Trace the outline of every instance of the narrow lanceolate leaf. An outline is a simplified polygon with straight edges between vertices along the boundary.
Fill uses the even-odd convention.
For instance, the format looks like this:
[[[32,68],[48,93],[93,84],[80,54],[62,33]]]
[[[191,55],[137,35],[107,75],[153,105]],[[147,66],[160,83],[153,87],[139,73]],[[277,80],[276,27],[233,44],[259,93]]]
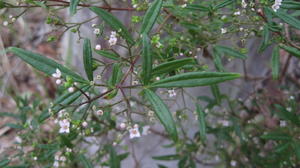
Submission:
[[[259,52],[262,52],[269,46],[270,42],[269,44],[270,36],[269,29],[267,25],[265,25],[263,31],[262,37],[262,41],[259,48]]]
[[[222,100],[220,90],[217,84],[214,84],[210,86],[211,88],[212,93],[215,99],[217,104],[220,104],[221,102],[221,98]]]
[[[55,73],[56,69],[59,69],[62,73],[63,76],[68,76],[72,77],[75,81],[82,82],[86,81],[81,77],[81,76],[77,74],[60,64],[46,57],[39,54],[28,51],[18,48],[14,47],[10,47],[9,49],[8,47],[8,51],[13,53],[24,61],[32,66],[36,69],[50,76],[54,73]]]
[[[173,76],[154,82],[150,87],[157,88],[162,88],[181,87],[188,87],[205,86],[220,83],[226,81],[235,79],[240,77],[240,74],[236,73],[213,72],[189,72],[187,73],[181,74]]]
[[[93,67],[92,62],[93,64],[92,53],[91,44],[89,39],[84,39],[83,50],[83,60],[85,71],[87,76],[90,81],[93,81]]]
[[[247,56],[243,54],[238,51],[235,50],[231,48],[226,46],[216,45],[214,48],[221,53],[226,55],[231,56],[236,58],[245,59],[247,58]]]
[[[113,29],[121,35],[128,43],[128,44],[133,45],[134,43],[134,41],[132,37],[124,25],[114,16],[110,13],[100,8],[94,7],[90,7],[90,11],[91,10],[103,19],[105,22],[106,23],[111,26],[112,30]]]
[[[142,75],[144,84],[147,85],[149,82],[151,78],[152,66],[152,59],[151,46],[149,38],[147,34],[142,34],[142,46],[143,44],[142,53],[143,62],[142,65]]]
[[[106,58],[113,59],[111,60],[119,61],[121,57],[116,53],[115,53],[111,51],[101,50],[95,50],[96,53]]]
[[[279,51],[279,47],[277,46],[273,48],[271,63],[272,67],[272,75],[273,79],[277,79],[279,78],[280,62],[279,57],[280,59]]]
[[[162,160],[166,161],[171,160],[178,160],[182,157],[179,155],[176,154],[172,155],[168,155],[156,156],[152,157],[152,159],[157,160]]]
[[[175,142],[178,139],[177,134],[176,126],[171,113],[170,112],[168,108],[159,96],[158,96],[152,91],[148,89],[145,89],[144,91],[146,99],[148,100],[154,109],[156,115],[168,133],[172,138]]]
[[[203,11],[208,12],[209,10],[209,8],[205,6],[194,4],[190,4],[192,5],[187,5],[187,7],[183,9],[185,9],[199,11]]]
[[[196,104],[196,109],[198,117],[199,125],[200,137],[202,141],[205,141],[206,139],[206,127],[205,118],[205,114],[203,110],[202,109],[199,104]]]
[[[235,1],[233,0],[226,0],[220,3],[215,6],[214,5],[214,9],[219,9],[227,6],[233,3]]]
[[[112,147],[109,148],[110,152],[110,161],[109,159],[110,168],[120,168],[120,160],[114,148]]]
[[[282,3],[280,7],[280,8],[287,9],[294,9],[295,10],[300,9],[300,2],[298,2],[290,0],[286,0],[282,1]]]
[[[114,65],[113,63],[113,67],[112,74],[108,81],[108,85],[111,87],[113,87],[117,85],[121,80],[123,73],[122,75],[121,65],[119,63],[115,63]]]
[[[300,160],[300,143],[299,142],[295,142],[294,141],[293,146],[297,159]]]
[[[90,160],[87,158],[82,154],[81,153],[78,157],[78,158],[80,162],[83,166],[85,168],[93,168],[93,166]]]
[[[77,7],[80,1],[81,0],[70,0],[70,9],[69,7],[70,11],[70,14],[73,15],[77,12]]]
[[[276,12],[273,12],[274,16],[275,15],[285,22],[291,26],[295,28],[300,29],[300,21],[296,18],[287,13],[280,10]]]
[[[294,56],[298,57],[299,59],[300,57],[300,50],[297,49],[293,47],[288,46],[281,44],[280,47],[281,48],[283,49]]]
[[[167,73],[178,69],[188,64],[196,64],[195,59],[191,58],[182,58],[184,59],[180,59],[167,62],[161,64],[153,68],[152,73],[152,75],[156,75],[164,73]]]
[[[225,69],[222,63],[221,55],[219,51],[214,48],[213,49],[213,54],[212,52],[213,60],[214,64],[216,69],[217,69],[217,71],[221,72],[225,71]]]
[[[272,133],[268,133],[266,134],[261,136],[262,139],[273,140],[280,140],[287,141],[292,140],[292,137],[287,134],[278,132],[270,132]]]
[[[163,2],[162,0],[155,0],[152,4],[148,9],[144,17],[142,24],[140,33],[143,34],[148,34],[152,28],[155,23],[158,16],[160,12]]]

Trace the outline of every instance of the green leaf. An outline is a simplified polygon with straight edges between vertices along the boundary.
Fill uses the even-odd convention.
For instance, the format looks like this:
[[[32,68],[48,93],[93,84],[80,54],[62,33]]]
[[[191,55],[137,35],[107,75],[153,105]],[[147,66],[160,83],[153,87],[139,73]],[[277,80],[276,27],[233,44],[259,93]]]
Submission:
[[[158,16],[160,12],[163,2],[162,0],[155,0],[152,4],[148,9],[145,14],[144,17],[141,27],[140,34],[148,34],[152,28],[155,23]]]
[[[287,111],[286,108],[283,107],[277,104],[275,104],[275,107],[279,110],[277,111],[276,112],[276,113],[279,117],[280,118],[291,122],[298,126],[300,126],[300,120],[297,114],[296,114],[292,112]]]
[[[264,26],[262,37],[263,35],[262,41],[259,48],[259,52],[261,52],[265,50],[269,45],[270,43],[269,44],[270,36],[269,29],[267,25]]]
[[[184,66],[188,64],[194,64],[196,63],[194,59],[192,58],[182,58],[184,59],[180,59],[167,62],[161,64],[153,68],[152,73],[152,75],[158,75],[163,73],[167,73],[175,70]]]
[[[293,146],[297,159],[300,160],[300,143],[299,142],[295,142],[294,141]]]
[[[215,84],[230,80],[232,80],[240,77],[240,74],[234,73],[214,72],[187,72],[189,73],[185,73],[173,76],[154,82],[150,87],[155,88],[163,88],[182,87],[190,87],[203,86]]]
[[[70,9],[69,7],[70,11],[70,14],[73,15],[77,12],[77,7],[80,1],[81,0],[70,0]]]
[[[80,76],[62,65],[44,56],[28,51],[18,48],[14,47],[10,47],[9,49],[8,47],[8,51],[13,53],[32,66],[36,69],[50,76],[54,73],[55,73],[56,69],[59,69],[62,73],[63,76],[69,76],[73,78],[75,80],[73,81],[84,82],[86,81]]]
[[[209,8],[205,6],[201,5],[193,4],[189,4],[191,5],[187,5],[187,7],[183,9],[193,10],[200,11],[208,12],[209,10]]]
[[[290,0],[286,0],[282,1],[282,3],[280,7],[280,8],[287,9],[292,9],[296,10],[300,9],[300,2],[298,2]]]
[[[278,46],[294,56],[298,57],[299,59],[300,57],[300,50],[297,49],[293,47],[287,46],[283,44],[282,44]]]
[[[152,59],[151,46],[149,38],[147,34],[142,34],[142,46],[143,44],[142,53],[143,62],[142,65],[142,72],[143,82],[146,86],[148,84],[151,78],[152,66]]]
[[[215,49],[221,53],[223,53],[223,54],[231,56],[236,58],[245,59],[247,58],[247,56],[243,54],[238,51],[235,50],[231,48],[226,46],[217,45],[213,47],[215,48]]]
[[[122,74],[121,65],[122,64],[116,63],[112,65],[114,66],[113,67],[112,74],[108,81],[108,85],[113,88],[114,87],[121,81],[123,73]]]
[[[273,48],[272,57],[272,61],[271,59],[272,65],[272,75],[273,79],[278,79],[279,77],[280,63],[279,56],[280,58],[279,53],[279,48],[280,47],[276,46]]]
[[[292,26],[297,29],[300,29],[300,21],[296,18],[287,13],[280,10],[276,11],[278,12],[273,12],[274,16],[275,15],[285,22],[291,26]]]
[[[215,10],[225,7],[233,3],[235,1],[233,0],[226,0],[220,3],[215,6],[214,7]]]
[[[132,37],[124,25],[114,16],[108,12],[100,8],[94,7],[90,7],[91,12],[92,11],[102,18],[107,24],[111,26],[111,28],[118,32],[130,45],[133,45],[134,43],[134,41]]]
[[[5,126],[16,129],[24,129],[24,127],[22,125],[18,124],[10,123],[6,123]]]
[[[96,53],[106,58],[113,59],[111,60],[119,61],[120,60],[120,56],[116,53],[110,51],[102,50],[94,50]]]
[[[10,162],[10,160],[8,159],[4,159],[0,161],[0,167],[2,167],[7,166]]]
[[[262,139],[273,140],[279,140],[288,141],[292,140],[292,137],[289,135],[284,133],[276,132],[271,132],[273,133],[268,133],[264,135],[261,136]]]
[[[162,160],[166,161],[173,160],[179,160],[181,158],[180,155],[175,154],[173,155],[169,155],[157,156],[151,157],[155,160]]]
[[[120,168],[120,160],[114,148],[112,147],[108,148],[110,149],[110,161],[109,159],[110,168]]]
[[[83,154],[79,154],[78,158],[80,162],[84,167],[85,168],[93,168],[93,166],[90,160],[87,159]]]
[[[217,70],[217,71],[222,72],[224,72],[225,71],[224,67],[222,63],[221,56],[220,52],[214,48],[213,47],[213,52],[212,54],[215,67]]]
[[[92,53],[91,44],[89,39],[84,39],[83,50],[83,60],[85,71],[87,76],[90,81],[93,81],[93,67],[92,63],[93,63]]]
[[[171,136],[174,141],[177,141],[178,137],[176,127],[176,125],[170,112],[168,108],[159,96],[158,96],[152,91],[148,89],[144,89],[145,96],[146,98],[150,103],[154,109],[156,115],[160,121],[164,126],[169,135]]]
[[[222,100],[221,95],[219,88],[217,84],[214,84],[210,86],[211,88],[212,93],[215,99],[217,104],[220,104],[221,102],[221,98]]]
[[[196,110],[198,115],[199,127],[200,137],[202,141],[205,141],[206,139],[206,127],[205,118],[205,114],[199,104],[196,104]]]

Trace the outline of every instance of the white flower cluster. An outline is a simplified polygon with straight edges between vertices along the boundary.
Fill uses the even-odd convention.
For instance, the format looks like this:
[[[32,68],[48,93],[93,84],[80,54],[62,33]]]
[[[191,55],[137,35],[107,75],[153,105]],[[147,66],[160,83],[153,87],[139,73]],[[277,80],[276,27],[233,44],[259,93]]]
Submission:
[[[275,0],[274,4],[272,6],[272,10],[273,8],[274,12],[278,12],[277,11],[280,7],[282,3],[282,0]]]
[[[108,41],[110,46],[116,45],[117,41],[117,36],[116,38],[117,33],[114,31],[112,31],[110,36],[109,41]]]
[[[62,78],[62,74],[60,70],[57,68],[55,73],[52,74],[53,77],[56,78],[56,84],[58,85],[62,84],[63,80]],[[75,88],[73,87],[69,87],[68,90],[70,92],[74,92],[75,90]]]
[[[129,137],[130,139],[137,138],[141,137],[141,134],[139,130],[139,126],[140,125],[136,124],[132,127],[134,128],[129,128]],[[150,127],[151,126],[147,125],[143,127],[142,135],[147,135],[150,131],[150,129],[149,131]],[[121,129],[123,129],[127,126],[126,125],[125,123],[121,123],[120,126]]]
[[[60,127],[59,132],[60,133],[69,133],[70,131],[70,122],[68,118],[68,113],[63,109],[64,110],[60,110],[58,113],[58,118],[60,119],[54,121],[56,122],[54,123],[58,123]]]
[[[175,97],[176,95],[176,91],[173,89],[169,90],[168,91],[169,97]]]
[[[66,163],[67,159],[65,156],[61,155],[61,154],[59,151],[56,155],[55,153],[55,160],[53,164],[54,165],[52,166],[56,168],[61,166],[64,167],[65,165],[65,161]]]

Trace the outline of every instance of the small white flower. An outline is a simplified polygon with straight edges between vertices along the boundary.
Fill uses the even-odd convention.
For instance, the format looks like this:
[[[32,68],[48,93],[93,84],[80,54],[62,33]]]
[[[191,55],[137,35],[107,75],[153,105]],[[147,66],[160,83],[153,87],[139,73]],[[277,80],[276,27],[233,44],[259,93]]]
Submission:
[[[95,29],[94,30],[94,34],[99,35],[100,34],[100,30],[101,29],[97,28]]]
[[[281,6],[277,4],[273,4],[272,7],[273,11],[276,12],[277,12],[277,11],[280,7]]]
[[[147,135],[150,131],[150,129],[149,131],[150,127],[151,126],[147,125],[143,127],[143,130],[142,135]]]
[[[75,88],[73,87],[69,87],[68,90],[70,93],[74,92],[75,90]]]
[[[290,112],[292,111],[292,108],[291,107],[287,107],[286,110]]]
[[[287,123],[286,121],[280,120],[280,127],[286,127]]]
[[[34,158],[32,159],[36,161],[38,158],[36,157],[32,157]]]
[[[182,56],[185,54],[181,53],[178,55]]]
[[[59,79],[57,78],[61,78],[61,71],[57,68],[55,73],[52,74],[53,77]]]
[[[235,160],[231,160],[230,164],[232,167],[236,167],[237,166],[237,162]]]
[[[84,121],[82,124],[82,125],[85,129],[88,125],[88,123]]]
[[[53,165],[53,167],[57,168],[58,166],[59,168],[59,162],[57,161],[55,161]]]
[[[134,3],[133,8],[137,8],[138,6],[139,5],[135,4]]]
[[[159,79],[160,81],[160,77],[156,77],[157,82]]]
[[[246,4],[245,0],[242,0],[242,3],[241,4],[243,8],[246,8],[247,6],[247,2]]]
[[[99,44],[98,43],[95,47],[96,50],[101,50],[101,45]]]
[[[66,148],[67,153],[68,152],[72,152],[72,149],[70,148]]]
[[[11,18],[11,22],[15,22],[16,20],[16,18]]]
[[[134,80],[132,83],[132,85],[138,85],[139,83],[139,81],[138,80]]]
[[[13,15],[9,15],[10,20],[12,17],[13,19]]]
[[[3,24],[3,26],[8,26],[9,22],[8,24],[8,21],[4,21]]]
[[[148,110],[148,116],[152,116],[150,117],[154,116],[154,111],[150,110],[149,112]]]
[[[60,128],[59,133],[69,133],[70,131],[69,126],[70,128],[70,122],[66,119],[59,121]]]
[[[185,4],[181,5],[182,8],[186,8],[187,6],[187,4]]]
[[[96,113],[96,115],[101,116],[104,114],[103,110],[97,110]]]
[[[221,20],[223,20],[227,18],[226,14],[225,16],[224,14],[221,18]]]
[[[235,13],[232,15],[237,16],[241,15],[241,12],[239,11],[235,11],[237,12],[233,12]]]
[[[139,127],[135,128],[136,127],[129,129],[130,137],[130,139],[137,138],[139,138],[141,136],[138,128]]]
[[[22,141],[21,137],[17,136],[15,138],[15,142],[18,143],[22,143]]]
[[[223,34],[227,33],[227,29],[225,28],[221,28],[221,33]]]
[[[95,28],[96,26],[96,24],[92,24],[92,28]]]
[[[136,102],[132,101],[129,102],[131,103],[129,103],[131,107],[135,107],[136,106]]]
[[[115,146],[118,144],[115,142],[114,141],[112,145]]]
[[[293,100],[296,98],[294,96],[290,96],[290,99]]]
[[[239,31],[243,31],[244,29],[245,28],[241,27],[240,26]]]
[[[63,82],[62,81],[61,79],[57,79],[56,82],[57,85],[59,85]]]
[[[65,162],[67,160],[65,156],[61,156],[59,160],[63,162]]]
[[[125,129],[126,128],[126,124],[125,123],[121,123],[120,126],[121,129]]]
[[[66,111],[63,109],[58,112],[58,117],[61,118],[65,116],[66,115]]]

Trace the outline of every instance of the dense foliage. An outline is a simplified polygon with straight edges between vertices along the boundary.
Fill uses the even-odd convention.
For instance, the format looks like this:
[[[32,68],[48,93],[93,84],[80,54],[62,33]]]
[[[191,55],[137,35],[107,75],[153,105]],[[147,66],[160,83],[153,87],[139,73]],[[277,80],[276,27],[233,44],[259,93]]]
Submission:
[[[300,25],[299,14],[300,2],[289,0],[138,0],[118,2],[121,7],[114,7],[114,1],[70,0],[26,0],[15,2],[0,0],[0,9],[8,11],[2,16],[3,28],[15,30],[18,19],[37,7],[48,13],[45,22],[57,30],[62,29],[64,33],[56,35],[49,34],[47,43],[58,43],[61,37],[70,30],[82,45],[82,62],[85,74],[77,73],[75,69],[61,61],[56,61],[40,54],[20,48],[21,44],[17,46],[7,46],[6,52],[12,56],[16,56],[44,74],[41,78],[51,78],[57,86],[56,99],[15,96],[17,107],[17,113],[9,112],[2,112],[1,117],[13,117],[16,121],[5,125],[18,131],[17,153],[3,157],[0,162],[1,167],[82,167],[86,168],[99,167],[121,168],[121,162],[128,157],[136,157],[128,148],[127,141],[134,143],[151,134],[168,139],[169,144],[161,147],[174,149],[174,153],[167,155],[158,154],[152,157],[153,161],[176,161],[179,168],[208,166],[215,167],[266,167],[275,168],[300,167],[300,136],[299,97],[298,92],[299,84],[297,79],[286,82],[291,77],[287,72],[288,60],[283,65],[280,57],[284,54],[288,54],[288,59],[300,57],[299,33]],[[259,38],[261,42],[256,52],[260,54],[272,50],[268,57],[271,73],[258,77],[248,75],[245,65],[251,54],[246,44],[254,38]],[[279,93],[275,94],[264,88],[257,89],[243,97],[233,96],[227,91],[223,91],[221,85],[229,84],[231,88],[236,88],[236,82],[250,83],[254,81],[267,80],[273,82]],[[92,34],[105,42],[97,44],[81,34],[81,25],[90,25]],[[78,16],[82,9],[92,13],[92,17],[79,23],[69,23],[66,18]],[[86,151],[83,144],[95,144],[87,138],[96,138],[99,143],[96,152]],[[193,90],[203,86],[210,89],[211,96],[192,94]],[[244,72],[235,72],[226,65],[231,62],[244,65]],[[130,13],[131,19],[125,20],[118,19],[122,12]],[[197,130],[184,126],[188,123],[195,123]],[[16,9],[19,14],[14,16],[8,14]],[[68,16],[61,16],[62,11],[67,12]],[[45,125],[52,129],[45,131]],[[166,167],[161,163],[157,167]]]

